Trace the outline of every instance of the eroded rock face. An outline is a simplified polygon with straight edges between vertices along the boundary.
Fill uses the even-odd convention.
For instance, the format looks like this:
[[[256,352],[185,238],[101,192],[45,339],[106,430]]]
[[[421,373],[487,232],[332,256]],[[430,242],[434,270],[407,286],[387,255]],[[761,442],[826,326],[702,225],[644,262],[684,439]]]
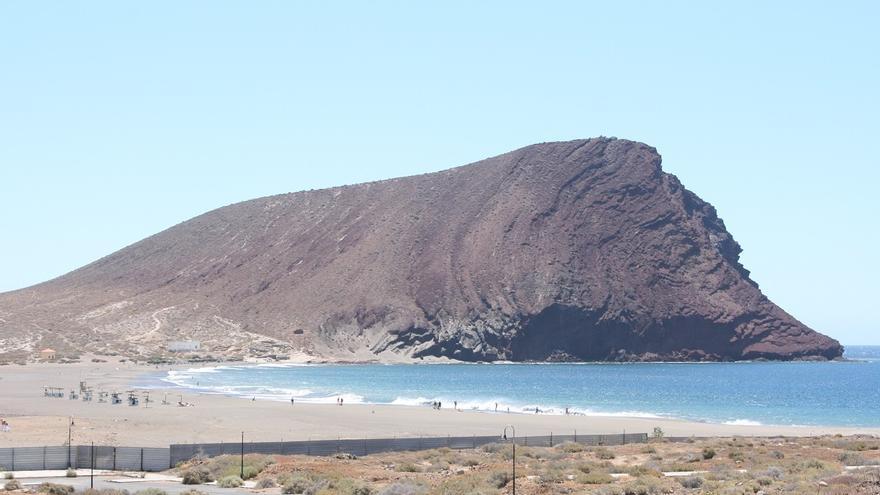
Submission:
[[[220,355],[299,351],[332,359],[391,359],[442,356],[465,360],[691,360],[837,358],[843,350],[836,341],[811,330],[767,300],[738,260],[740,248],[712,207],[661,170],[660,157],[652,147],[630,141],[604,138],[534,145],[470,165],[432,174],[262,198],[217,209],[178,225],[55,280],[0,297],[4,334],[33,347],[42,343],[103,351],[151,353],[170,339],[195,338]]]

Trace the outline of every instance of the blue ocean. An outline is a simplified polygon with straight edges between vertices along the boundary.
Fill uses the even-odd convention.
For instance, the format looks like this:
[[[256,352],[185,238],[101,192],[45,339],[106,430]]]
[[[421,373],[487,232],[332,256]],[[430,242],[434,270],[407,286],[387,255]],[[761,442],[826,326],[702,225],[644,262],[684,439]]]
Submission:
[[[831,362],[648,363],[521,364],[317,365],[261,365],[221,366],[169,372],[161,378],[164,382],[205,392],[271,400],[331,403],[342,397],[346,403],[394,404],[404,406],[424,406],[438,400],[445,406],[489,412],[532,412],[537,408],[544,414],[575,414],[673,418],[729,424],[858,426],[880,427],[880,346],[854,346],[847,348],[847,361]]]

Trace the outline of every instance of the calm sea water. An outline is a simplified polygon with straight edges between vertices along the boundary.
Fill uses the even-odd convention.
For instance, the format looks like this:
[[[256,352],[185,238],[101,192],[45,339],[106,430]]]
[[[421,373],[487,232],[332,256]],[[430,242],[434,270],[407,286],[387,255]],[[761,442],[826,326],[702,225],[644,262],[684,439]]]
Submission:
[[[847,357],[856,361],[820,363],[798,362],[575,364],[452,364],[430,365],[280,365],[222,366],[169,372],[162,380],[178,386],[209,392],[273,400],[332,403],[341,395],[347,403],[368,403],[424,406],[437,399],[447,408],[457,401],[460,408],[493,411],[532,412],[538,407],[545,414],[563,414],[565,407],[577,414],[667,417],[730,424],[880,426],[880,346],[849,347]]]

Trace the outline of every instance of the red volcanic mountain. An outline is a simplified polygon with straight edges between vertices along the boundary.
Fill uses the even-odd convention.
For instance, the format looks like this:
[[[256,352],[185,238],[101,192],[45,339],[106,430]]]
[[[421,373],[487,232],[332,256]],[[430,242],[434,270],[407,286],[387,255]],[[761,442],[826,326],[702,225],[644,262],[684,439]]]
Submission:
[[[236,356],[298,353],[332,360],[396,360],[438,356],[464,360],[709,360],[831,358],[842,356],[840,343],[808,328],[765,297],[738,260],[740,249],[713,207],[683,187],[676,177],[664,172],[656,149],[636,142],[601,138],[533,145],[480,162],[432,174],[254,199],[214,210],[159,233],[55,280],[0,296],[0,332],[7,355],[52,345],[61,351],[149,355],[162,352],[172,340],[199,340],[205,353]]]

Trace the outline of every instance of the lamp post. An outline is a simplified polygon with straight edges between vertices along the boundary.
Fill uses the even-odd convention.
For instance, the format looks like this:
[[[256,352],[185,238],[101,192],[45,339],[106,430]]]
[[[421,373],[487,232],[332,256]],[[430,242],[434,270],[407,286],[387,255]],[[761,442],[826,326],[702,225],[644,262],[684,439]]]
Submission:
[[[73,420],[71,415],[68,422],[68,452],[67,456],[68,464],[68,470],[72,467],[71,445],[72,439],[72,430]]]
[[[244,479],[243,471],[244,469],[244,433],[242,430],[241,434],[240,465],[240,479]]]
[[[502,438],[506,440],[507,438],[507,430],[510,429],[512,433],[512,491],[513,495],[516,495],[516,455],[515,450],[516,442],[515,427],[512,425],[508,425],[504,427]]]

